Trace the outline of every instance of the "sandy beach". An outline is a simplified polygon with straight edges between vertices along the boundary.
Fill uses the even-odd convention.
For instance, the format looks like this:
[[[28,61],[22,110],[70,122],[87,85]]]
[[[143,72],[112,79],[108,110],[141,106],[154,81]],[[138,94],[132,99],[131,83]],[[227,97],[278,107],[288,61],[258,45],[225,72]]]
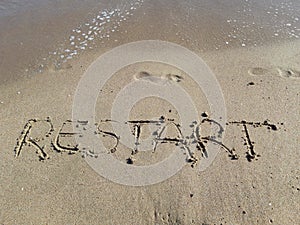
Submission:
[[[79,8],[70,10],[68,0],[55,17],[46,6],[41,10],[0,17],[0,24],[4,31],[0,33],[1,78],[0,91],[0,122],[1,126],[0,139],[0,225],[19,224],[219,224],[296,224],[300,221],[299,166],[300,53],[300,22],[298,18],[300,7],[296,1],[245,2],[233,1],[228,3],[221,1],[187,1],[187,3],[164,1],[151,2],[143,1],[115,4],[104,1],[97,3],[90,1],[83,6],[76,2]],[[120,45],[141,40],[159,40],[175,43],[188,49],[200,57],[215,76],[221,88],[226,107],[225,130],[219,152],[211,165],[201,173],[198,168],[205,150],[194,151],[198,162],[187,162],[179,172],[162,182],[151,185],[133,186],[116,183],[102,176],[87,163],[88,153],[76,148],[76,141],[71,134],[74,103],[79,83],[97,58]],[[159,85],[180,86],[190,95],[199,113],[199,120],[211,119],[218,122],[220,118],[211,118],[208,101],[188,73],[172,66],[157,62],[143,62],[126,66],[109,78],[99,93],[95,109],[95,117],[97,121],[110,118],[114,100],[123,87],[136,80],[142,79]],[[132,149],[120,143],[117,148],[113,148],[116,138],[107,139],[102,129],[111,132],[112,124],[106,122],[98,134],[105,147],[104,151],[125,164],[134,166],[154,164],[169,156],[174,150],[181,154],[181,150],[167,141],[159,146],[156,151],[132,153]],[[172,104],[155,97],[150,97],[132,106],[130,121],[158,119],[162,117],[174,119],[174,124],[180,124],[180,115]],[[65,146],[60,153],[55,145],[59,131],[67,135],[60,142]],[[141,140],[151,133],[149,126],[141,135]],[[215,139],[202,136],[204,146]],[[126,52],[118,57],[120,62],[130,54]],[[61,129],[64,123],[69,126],[65,131]],[[17,18],[23,18],[18,26]],[[39,15],[41,20],[33,20]],[[167,135],[172,136],[172,129]]]

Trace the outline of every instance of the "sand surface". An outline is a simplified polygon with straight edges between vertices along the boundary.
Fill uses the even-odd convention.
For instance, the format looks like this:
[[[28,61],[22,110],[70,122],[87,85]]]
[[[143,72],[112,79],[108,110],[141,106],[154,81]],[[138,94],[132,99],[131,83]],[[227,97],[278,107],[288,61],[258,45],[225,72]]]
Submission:
[[[202,224],[297,224],[300,220],[299,175],[299,153],[300,57],[299,53],[300,43],[296,38],[286,38],[287,33],[281,33],[282,37],[275,40],[273,28],[269,27],[261,32],[256,30],[249,36],[253,40],[232,41],[228,46],[224,33],[228,34],[235,29],[226,19],[231,10],[219,17],[216,9],[214,14],[220,21],[208,18],[199,13],[191,13],[192,29],[187,28],[189,19],[176,16],[180,11],[178,6],[166,13],[161,12],[169,4],[143,2],[123,24],[107,39],[97,37],[92,49],[85,51],[58,66],[52,64],[57,61],[53,54],[35,64],[26,67],[26,61],[20,60],[20,68],[28,71],[12,77],[11,60],[1,64],[1,75],[4,81],[0,86],[0,122],[1,126],[0,139],[0,224]],[[229,149],[234,148],[239,159],[234,160],[223,147],[210,167],[202,172],[188,164],[174,176],[160,183],[148,186],[134,187],[116,184],[101,176],[89,166],[79,151],[72,154],[68,151],[59,153],[53,149],[51,142],[64,122],[72,118],[72,104],[77,85],[91,63],[102,54],[120,44],[143,39],[156,39],[174,42],[190,49],[200,56],[214,73],[222,89],[226,104],[227,118],[226,132],[222,143]],[[154,78],[145,78],[153,82],[161,82],[159,79],[167,74],[178,74],[184,79],[178,83],[188,90],[196,103],[199,114],[210,111],[205,96],[196,88],[192,80],[184,72],[170,66],[149,62],[130,66],[122,69],[111,78],[99,94],[96,110],[96,119],[109,118],[112,102],[119,91],[142,71],[154,74]],[[133,107],[130,119],[134,120],[158,118],[162,115],[173,118],[180,123],[180,119],[174,107],[162,100],[151,97]],[[49,159],[40,160],[43,156],[32,143],[22,147],[19,156],[15,157],[14,151],[26,123],[31,119],[44,119],[51,117],[54,129],[50,137],[44,136],[48,131],[47,123],[40,123],[30,134],[44,149]],[[154,153],[144,153],[135,155],[133,163],[137,165],[157,162],[172,152],[171,144],[164,144]],[[113,154],[117,159],[126,163],[131,154],[131,150],[122,146]],[[71,31],[60,50],[51,47],[56,43],[48,44],[46,52],[62,51],[71,47],[69,39]],[[246,125],[252,142],[248,142],[241,121],[258,123],[258,126]],[[255,156],[249,160],[249,146],[254,146]],[[36,73],[36,67],[41,61],[46,66]],[[63,143],[73,145],[75,141],[71,138],[66,138]],[[161,27],[155,26],[166,18],[173,18],[168,22],[162,23]],[[19,52],[27,56],[34,55],[36,51]],[[276,125],[276,129],[263,125],[266,120],[271,124]],[[103,140],[108,151],[113,142]],[[207,9],[211,7],[209,3],[203,2],[203,7]],[[201,154],[198,153],[198,164],[201,164]],[[18,53],[12,52],[13,57],[18,58]],[[10,49],[8,44],[0,48]],[[196,5],[194,10],[199,10],[200,5]],[[71,21],[67,26],[73,27]],[[221,26],[224,22],[228,27]]]

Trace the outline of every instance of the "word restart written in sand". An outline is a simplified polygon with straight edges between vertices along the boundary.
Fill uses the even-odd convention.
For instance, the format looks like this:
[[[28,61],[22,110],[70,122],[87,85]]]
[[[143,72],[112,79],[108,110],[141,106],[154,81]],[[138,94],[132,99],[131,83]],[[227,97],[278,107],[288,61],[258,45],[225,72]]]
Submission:
[[[195,145],[196,150],[200,152],[202,157],[208,157],[208,154],[206,146],[209,141],[219,146],[227,152],[231,160],[238,160],[240,157],[234,148],[229,148],[215,137],[217,136],[201,136],[201,125],[207,123],[217,127],[218,138],[221,138],[224,132],[224,128],[215,120],[209,118],[206,112],[202,113],[203,118],[200,122],[194,121],[188,126],[191,128],[191,135],[185,138],[182,133],[180,124],[175,123],[173,119],[168,119],[162,116],[157,120],[136,120],[126,121],[125,124],[134,126],[133,127],[132,135],[134,135],[134,148],[132,149],[130,157],[126,160],[128,164],[134,164],[133,156],[139,152],[140,138],[143,126],[153,124],[157,126],[157,128],[152,134],[152,148],[153,155],[158,145],[166,143],[174,144],[184,150],[186,155],[186,162],[191,164],[192,168],[198,160],[194,155],[194,151],[191,151],[191,146]],[[70,154],[81,152],[83,157],[99,157],[93,150],[88,150],[85,148],[80,149],[78,144],[72,146],[68,144],[65,145],[60,142],[60,138],[65,137],[69,137],[70,138],[76,135],[82,136],[82,134],[64,131],[66,126],[74,124],[77,128],[81,126],[85,131],[85,127],[88,123],[88,121],[78,121],[66,120],[53,136],[55,130],[50,117],[45,118],[47,119],[32,119],[28,120],[23,129],[15,147],[15,157],[19,157],[22,151],[25,146],[32,146],[36,149],[40,160],[50,159],[50,157],[45,150],[45,145],[40,144],[41,141],[48,140],[52,150],[59,153],[66,152]],[[248,127],[258,128],[259,127],[265,127],[271,131],[277,131],[278,127],[267,120],[263,122],[250,122],[244,120],[240,121],[231,121],[226,123],[226,126],[233,125],[242,126],[243,140],[247,150],[244,157],[250,162],[257,159],[261,155],[256,153],[254,144],[256,143],[251,139]],[[114,139],[115,145],[109,149],[108,153],[112,153],[117,152],[121,137],[116,133],[104,130],[100,128],[100,124],[107,123],[118,122],[111,120],[102,120],[98,123],[94,123],[95,127],[94,134]],[[49,127],[48,132],[41,137],[34,138],[30,135],[33,129],[42,123],[46,123]],[[167,137],[165,134],[166,128],[173,126],[177,132],[177,137]],[[283,123],[279,123],[278,124],[283,125]]]

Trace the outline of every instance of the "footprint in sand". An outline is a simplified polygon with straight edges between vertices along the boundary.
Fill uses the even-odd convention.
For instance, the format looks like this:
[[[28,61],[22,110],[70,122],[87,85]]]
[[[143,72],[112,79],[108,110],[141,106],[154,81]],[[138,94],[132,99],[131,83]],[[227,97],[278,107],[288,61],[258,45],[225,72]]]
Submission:
[[[286,78],[298,78],[299,80],[300,76],[300,71],[288,68],[277,68],[277,70],[280,76]]]
[[[255,68],[250,68],[248,71],[249,74],[255,76],[268,75],[277,74],[284,78],[300,78],[300,71],[293,69],[280,67],[276,68],[270,68],[254,67]]]
[[[169,74],[160,76],[153,75],[147,72],[143,71],[135,75],[134,78],[137,80],[143,80],[154,83],[160,85],[164,85],[169,84],[172,82],[179,82],[184,78],[178,75],[173,74]]]
[[[261,67],[253,67],[255,68],[250,68],[248,71],[249,74],[252,75],[256,76],[265,75],[269,72],[269,70]]]

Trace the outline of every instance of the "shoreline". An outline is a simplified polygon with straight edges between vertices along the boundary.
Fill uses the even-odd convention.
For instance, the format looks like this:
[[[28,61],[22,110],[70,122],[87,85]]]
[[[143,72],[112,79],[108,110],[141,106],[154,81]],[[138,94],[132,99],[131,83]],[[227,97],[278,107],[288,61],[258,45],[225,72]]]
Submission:
[[[109,2],[103,2],[95,7],[94,2],[91,1],[83,7],[73,8],[67,8],[68,3],[60,3],[66,6],[54,13],[46,8],[36,11],[28,11],[13,17],[4,17],[0,23],[1,31],[0,56],[3,60],[1,64],[1,78],[3,83],[8,81],[17,79],[25,74],[39,73],[47,67],[51,70],[67,58],[59,59],[64,52],[66,57],[70,57],[70,53],[63,51],[69,51],[73,53],[72,57],[78,57],[78,54],[93,54],[94,51],[103,52],[116,46],[129,42],[148,39],[170,41],[202,53],[217,50],[223,51],[228,49],[260,47],[267,45],[275,45],[298,40],[300,35],[299,18],[295,16],[296,12],[290,10],[290,4],[278,4],[277,14],[283,18],[276,25],[277,18],[274,13],[275,7],[262,4],[262,9],[270,13],[257,12],[257,17],[261,15],[265,17],[263,22],[250,17],[250,12],[243,14],[238,12],[246,7],[255,8],[255,4],[251,5],[224,3],[224,14],[216,14],[213,8],[213,3],[205,2],[197,4],[196,8],[202,7],[203,15],[194,14],[192,19],[185,18],[188,9],[177,6],[165,13],[165,9],[171,6],[165,3],[153,4],[146,2],[133,1],[129,4],[112,6]],[[106,11],[114,10],[122,7],[122,12],[118,13],[106,24],[98,27],[93,25],[92,29],[102,29],[97,35],[87,36],[93,40],[83,45],[72,41],[71,37],[79,38],[83,33],[88,31],[92,21]],[[214,18],[208,18],[211,12]],[[81,29],[82,33],[77,33],[77,29]],[[67,61],[63,67],[69,67]],[[136,8],[131,10],[131,4]],[[158,23],[161,27],[155,27]],[[207,23],[208,19],[212,23]]]

